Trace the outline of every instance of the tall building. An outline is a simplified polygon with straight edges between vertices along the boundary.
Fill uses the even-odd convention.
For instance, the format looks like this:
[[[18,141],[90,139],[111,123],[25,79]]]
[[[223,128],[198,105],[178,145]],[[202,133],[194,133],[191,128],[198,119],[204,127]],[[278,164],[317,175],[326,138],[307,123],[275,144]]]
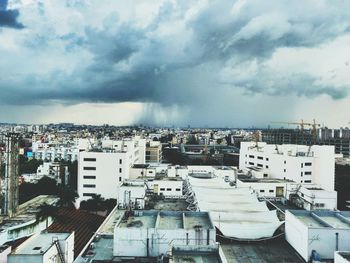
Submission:
[[[333,191],[334,189],[335,165],[335,159],[334,146],[316,145],[311,146],[286,144],[282,145],[274,145],[258,142],[241,142],[239,169],[247,171],[251,169],[260,171],[263,177],[281,179],[288,179],[301,184],[315,184],[319,185],[326,190]]]
[[[77,201],[77,206],[80,207],[80,202],[91,198],[95,195],[101,195],[101,197],[106,199],[113,198],[117,199],[119,187],[124,179],[129,179],[130,167],[134,164],[144,163],[145,155],[145,145],[144,140],[138,139],[130,139],[132,140],[115,141],[110,145],[105,144],[105,146],[113,146],[108,148],[94,149],[85,153],[84,151],[79,153],[78,170],[78,191],[79,197]]]
[[[162,144],[158,141],[151,141],[146,144],[146,154],[145,159],[146,157],[146,163],[160,163],[162,160]]]

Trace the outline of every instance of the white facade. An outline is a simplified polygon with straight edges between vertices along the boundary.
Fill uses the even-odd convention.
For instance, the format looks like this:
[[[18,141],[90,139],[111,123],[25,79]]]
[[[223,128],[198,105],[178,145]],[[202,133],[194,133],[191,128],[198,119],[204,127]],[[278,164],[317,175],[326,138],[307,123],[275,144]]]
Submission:
[[[339,212],[321,211],[313,212],[301,210],[287,210],[285,220],[285,231],[286,239],[290,244],[300,255],[305,261],[309,260],[313,250],[319,255],[321,259],[334,259],[334,252],[340,250],[346,251],[350,250],[350,212]]]
[[[124,216],[114,229],[114,233],[113,256],[120,256],[144,257],[148,256],[155,257],[162,255],[166,255],[169,250],[172,246],[201,245],[215,245],[216,232],[208,213],[200,212],[196,212],[144,211],[134,211],[134,215]]]
[[[166,197],[176,197],[183,196],[183,180],[180,178],[170,178],[166,177],[160,180],[155,180],[147,182],[147,185],[148,183],[150,189],[153,189],[153,192],[158,195],[162,195]]]
[[[289,200],[299,207],[308,210],[337,210],[337,191],[328,191],[314,185],[309,186],[298,186],[296,189],[288,188],[287,195]]]
[[[117,200],[118,204],[118,208],[125,209],[129,207],[133,209],[144,209],[145,203],[146,188],[145,183],[144,181],[137,181],[139,182],[131,181],[125,181],[120,187],[118,192],[118,196]]]
[[[239,188],[249,188],[253,190],[256,194],[258,197],[273,198],[287,198],[287,193],[288,189],[291,191],[297,187],[297,183],[289,181],[284,180],[272,179],[268,179],[264,178],[262,179],[257,179],[253,181],[246,181],[238,179],[237,178],[236,185]]]
[[[32,236],[18,247],[17,247],[15,251],[8,255],[8,261],[6,262],[12,263],[23,262],[34,263],[61,262],[60,257],[61,255],[64,259],[64,262],[68,263],[72,263],[74,259],[74,232],[72,233],[43,233],[37,234]],[[57,245],[55,242],[57,239]]]
[[[334,257],[334,263],[350,263],[350,251],[336,251]]]
[[[250,170],[256,171],[260,170],[264,171],[261,176],[268,178],[288,179],[303,184],[316,184],[327,190],[334,191],[335,159],[334,146],[315,145],[311,146],[299,145],[271,145],[259,142],[257,145],[255,142],[241,142],[240,159],[239,168],[246,172]]]
[[[131,165],[144,161],[144,149],[143,145],[139,146],[139,142],[134,140],[129,141],[122,141],[122,147],[118,144],[114,144],[115,148],[121,147],[122,150],[106,149],[102,152],[93,151],[87,152],[79,152],[78,173],[78,191],[79,197],[77,201],[77,206],[79,207],[81,201],[89,199],[95,195],[101,195],[101,197],[107,199],[112,198],[116,199],[118,196],[118,191],[119,187],[124,180],[129,178]]]

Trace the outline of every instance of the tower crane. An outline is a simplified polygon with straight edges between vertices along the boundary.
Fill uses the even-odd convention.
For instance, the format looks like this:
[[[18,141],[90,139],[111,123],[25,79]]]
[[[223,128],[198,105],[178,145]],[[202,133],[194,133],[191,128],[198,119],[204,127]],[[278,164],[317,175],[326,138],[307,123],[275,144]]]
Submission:
[[[316,140],[317,136],[317,127],[321,127],[321,124],[317,123],[316,122],[314,118],[312,123],[308,122],[304,122],[304,121],[302,118],[300,122],[282,122],[284,121],[278,122],[271,122],[274,123],[284,124],[293,125],[298,125],[300,127],[300,131],[303,132],[305,127],[306,126],[311,127],[311,133],[314,139]]]

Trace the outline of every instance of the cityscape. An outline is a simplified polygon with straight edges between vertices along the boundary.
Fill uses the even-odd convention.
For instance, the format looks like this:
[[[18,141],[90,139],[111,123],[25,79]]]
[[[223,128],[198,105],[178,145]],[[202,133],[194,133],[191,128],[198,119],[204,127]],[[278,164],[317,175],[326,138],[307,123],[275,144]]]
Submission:
[[[307,1],[299,2],[276,0],[261,1],[153,0],[117,1],[95,0],[0,0],[0,263],[104,263],[108,262],[145,263],[350,263],[350,73],[349,69],[350,53],[350,1]]]

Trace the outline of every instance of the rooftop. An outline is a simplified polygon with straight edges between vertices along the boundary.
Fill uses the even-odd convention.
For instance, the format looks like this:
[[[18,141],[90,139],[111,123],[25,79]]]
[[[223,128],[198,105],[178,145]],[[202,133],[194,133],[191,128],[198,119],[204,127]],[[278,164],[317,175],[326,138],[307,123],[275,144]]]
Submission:
[[[130,214],[127,210],[124,214],[124,217],[122,218],[117,226],[119,228],[146,228],[169,229],[191,229],[201,225],[204,229],[213,228],[210,218],[208,213],[204,212],[191,212],[169,211],[165,211],[145,210],[143,211],[134,211]]]
[[[72,209],[60,209],[58,214],[59,218],[48,228],[48,232],[54,232],[52,233],[63,232],[75,232],[74,249],[74,258],[78,255],[102,223],[105,218],[101,216],[89,213],[84,211]]]
[[[300,220],[307,226],[310,228],[325,228],[346,229],[350,229],[350,211],[316,211],[294,210],[289,210],[290,214],[291,213]]]
[[[42,254],[46,253],[47,250],[53,246],[53,241],[56,239],[61,240],[65,240],[72,234],[70,233],[41,233],[33,236],[19,246],[16,250],[12,251],[12,254],[19,254],[24,255],[22,254],[29,255]]]
[[[342,256],[344,258],[348,260],[350,260],[350,252],[347,252],[341,251],[337,253]]]

